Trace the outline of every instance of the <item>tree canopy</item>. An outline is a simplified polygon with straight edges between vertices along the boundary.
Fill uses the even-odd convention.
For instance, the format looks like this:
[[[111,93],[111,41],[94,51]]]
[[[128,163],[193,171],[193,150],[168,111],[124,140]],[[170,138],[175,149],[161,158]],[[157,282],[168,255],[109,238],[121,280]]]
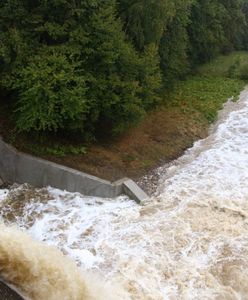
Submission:
[[[111,133],[123,131],[127,127],[136,122],[148,111],[161,102],[161,91],[163,87],[169,88],[175,80],[181,79],[195,66],[211,59],[221,53],[226,53],[236,49],[247,49],[248,45],[247,31],[248,9],[248,0],[104,0],[4,0],[0,4],[0,88],[11,94],[14,99],[12,111],[16,120],[16,126],[20,131],[55,132],[59,130],[77,131],[84,135],[95,135],[97,130],[107,130]]]

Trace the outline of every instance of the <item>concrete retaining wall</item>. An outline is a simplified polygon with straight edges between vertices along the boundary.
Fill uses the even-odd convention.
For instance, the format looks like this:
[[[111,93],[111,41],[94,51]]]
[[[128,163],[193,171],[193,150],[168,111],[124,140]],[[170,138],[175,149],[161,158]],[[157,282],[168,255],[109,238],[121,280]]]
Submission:
[[[5,143],[0,136],[0,177],[4,182],[13,183],[28,183],[36,187],[50,186],[71,192],[78,192],[88,196],[94,196],[108,198],[116,197],[122,194],[126,194],[132,199],[138,202],[145,200],[148,196],[139,188],[135,182],[130,179],[123,179],[113,183],[67,167],[22,153],[18,151],[13,147]]]

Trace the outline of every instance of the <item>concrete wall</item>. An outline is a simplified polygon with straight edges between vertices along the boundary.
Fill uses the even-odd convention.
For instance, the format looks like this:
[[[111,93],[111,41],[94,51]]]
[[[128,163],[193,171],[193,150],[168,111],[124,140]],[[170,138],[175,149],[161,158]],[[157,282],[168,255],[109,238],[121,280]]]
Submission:
[[[138,202],[144,200],[148,197],[137,185],[134,181],[126,178],[113,183],[67,167],[22,153],[18,151],[13,147],[5,143],[0,136],[0,177],[4,182],[13,183],[28,183],[36,187],[50,186],[71,192],[78,192],[88,196],[94,196],[108,198],[116,197],[122,194],[126,194],[132,199]]]
[[[0,282],[0,299],[3,300],[24,300],[24,298],[22,297],[11,287],[1,281]]]

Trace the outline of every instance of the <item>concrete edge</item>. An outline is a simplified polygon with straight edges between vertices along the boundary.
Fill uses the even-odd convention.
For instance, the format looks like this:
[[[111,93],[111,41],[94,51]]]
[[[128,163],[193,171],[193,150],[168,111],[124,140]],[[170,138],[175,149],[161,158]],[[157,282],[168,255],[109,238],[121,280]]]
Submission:
[[[117,180],[117,184],[121,184],[122,185],[123,193],[127,195],[132,199],[133,199],[138,203],[140,203],[148,199],[148,195],[131,179],[127,178],[124,178],[118,181]]]
[[[19,300],[27,300],[27,298],[26,298],[22,295],[20,293],[13,285],[7,283],[3,280],[0,277],[0,299]]]
[[[0,178],[4,182],[13,183],[15,182],[20,184],[24,183],[28,183],[36,187],[52,186],[52,187],[73,192],[78,192],[87,196],[91,196],[109,198],[114,198],[123,194],[127,195],[132,199],[139,203],[148,198],[147,194],[132,180],[128,178],[124,178],[113,183],[77,170],[27,154],[21,152],[12,146],[4,142],[0,135]]]

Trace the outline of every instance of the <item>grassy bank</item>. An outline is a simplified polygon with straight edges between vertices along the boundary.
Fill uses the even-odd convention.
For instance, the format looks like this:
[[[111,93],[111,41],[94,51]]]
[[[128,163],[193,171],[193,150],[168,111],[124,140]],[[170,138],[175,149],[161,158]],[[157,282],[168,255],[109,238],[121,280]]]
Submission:
[[[202,119],[212,123],[216,118],[219,110],[221,109],[224,102],[231,97],[235,100],[244,86],[246,81],[239,79],[238,69],[244,67],[248,62],[248,52],[235,52],[227,56],[221,56],[209,63],[204,65],[197,69],[194,75],[189,77],[186,81],[182,81],[177,83],[174,90],[169,97],[170,101],[165,101],[169,107],[174,106],[179,108],[186,113],[190,114],[195,112],[199,112]],[[237,68],[236,74],[232,74],[232,68]]]
[[[77,138],[72,144],[71,139],[63,137],[52,139],[22,136],[14,134],[6,117],[6,112],[2,115],[0,129],[6,140],[12,143],[19,149],[78,169],[111,180],[116,180],[124,176],[128,176],[135,179],[145,174],[150,170],[181,155],[186,148],[192,146],[193,142],[207,135],[209,124],[215,120],[218,112],[228,98],[233,97],[235,100],[245,85],[245,81],[238,78],[238,71],[248,60],[248,52],[235,52],[228,56],[222,56],[196,70],[194,75],[189,76],[185,81],[178,82],[170,93],[165,93],[163,103],[160,107],[148,114],[138,126],[131,129],[123,135],[110,140],[106,138],[101,141],[82,146]]]

